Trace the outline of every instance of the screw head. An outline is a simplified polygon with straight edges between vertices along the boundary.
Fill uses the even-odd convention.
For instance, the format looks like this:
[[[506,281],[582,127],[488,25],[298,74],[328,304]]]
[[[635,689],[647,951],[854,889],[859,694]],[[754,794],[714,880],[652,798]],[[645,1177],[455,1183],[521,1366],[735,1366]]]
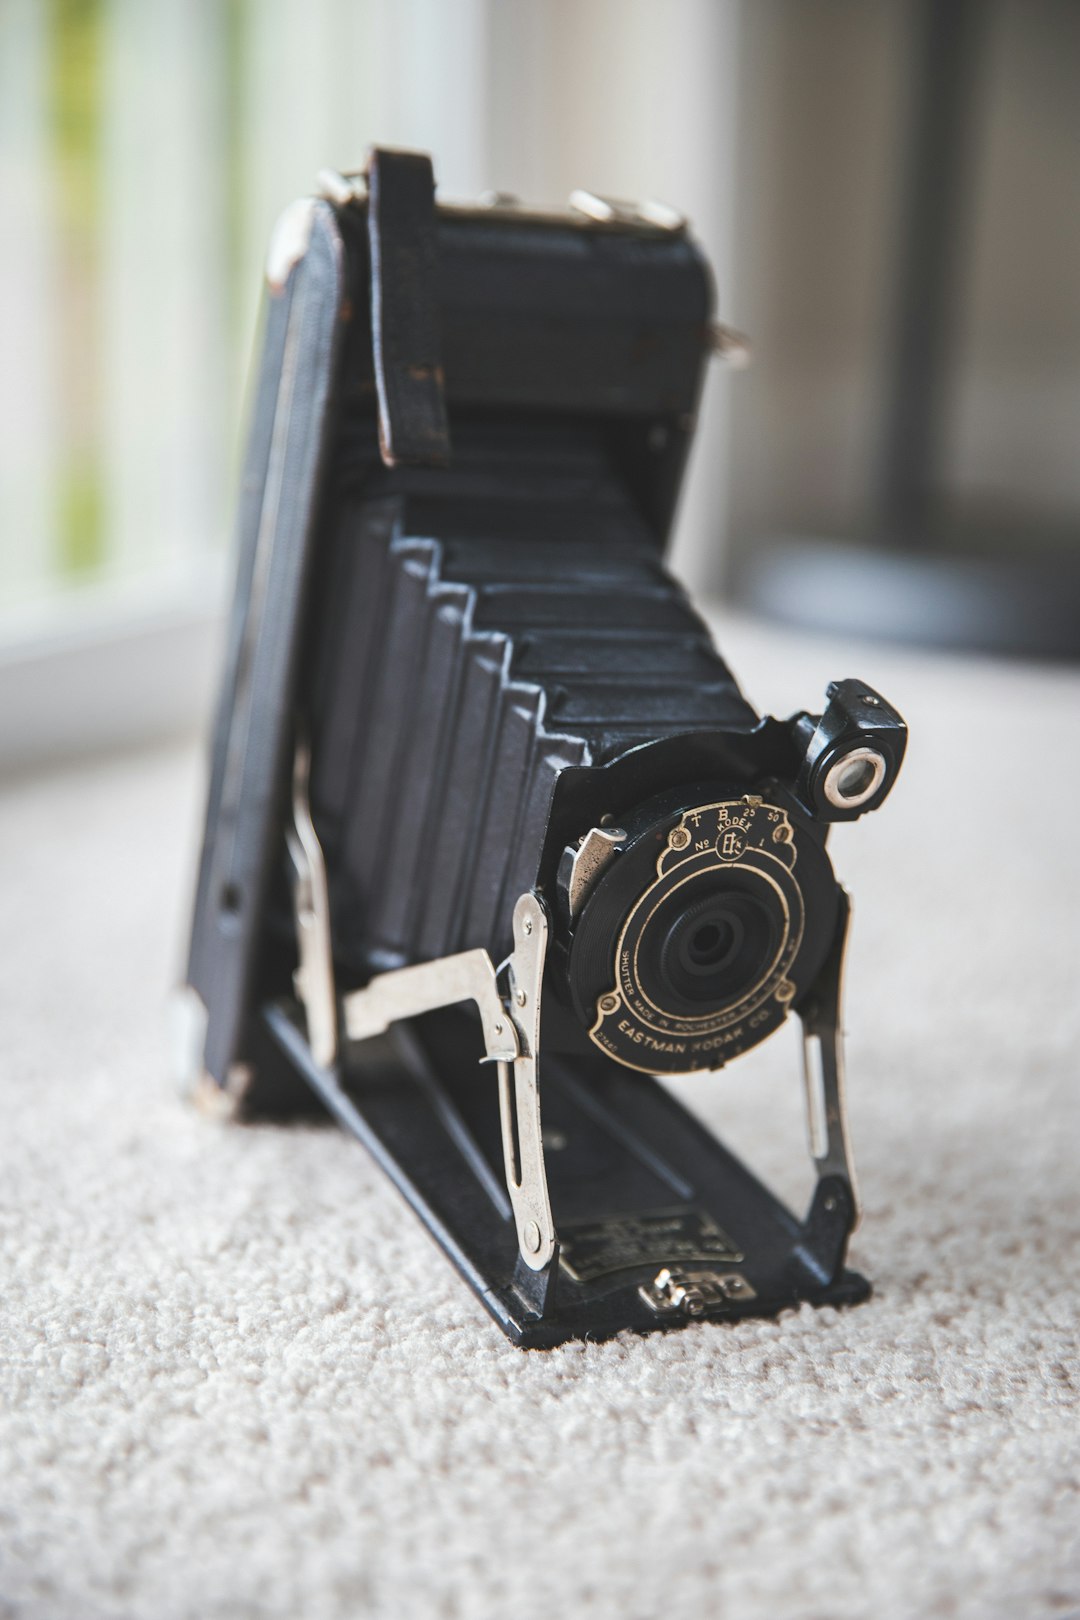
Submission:
[[[527,1001],[527,994],[525,990],[520,988],[516,991],[515,998],[516,1004],[520,1007],[524,1007]]]
[[[680,826],[673,829],[669,835],[669,846],[676,851],[686,849],[690,842],[690,832],[684,827]]]
[[[523,1237],[526,1248],[529,1252],[534,1254],[538,1252],[541,1244],[541,1236],[539,1228],[535,1221],[531,1220],[525,1223],[523,1231]]]
[[[775,997],[779,1002],[784,1003],[790,1002],[794,997],[796,993],[796,987],[792,981],[784,979],[780,982],[775,991]]]
[[[524,932],[527,936],[532,934],[533,930],[533,923],[531,918],[526,918],[524,921],[523,928]]]
[[[599,1007],[602,1012],[606,1013],[610,1013],[616,1010],[619,1004],[618,997],[612,994],[608,994],[601,997],[599,1001]]]

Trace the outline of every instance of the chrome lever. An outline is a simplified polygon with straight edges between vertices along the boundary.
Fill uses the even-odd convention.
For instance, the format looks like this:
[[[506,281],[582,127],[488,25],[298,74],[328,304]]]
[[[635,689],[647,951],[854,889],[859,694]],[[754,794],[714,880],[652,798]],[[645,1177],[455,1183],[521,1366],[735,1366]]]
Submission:
[[[540,1000],[549,926],[543,905],[533,893],[520,896],[513,914],[514,950],[497,974],[488,952],[481,948],[376,975],[368,985],[345,996],[342,1002],[343,1029],[348,1040],[363,1040],[386,1031],[392,1023],[471,999],[478,1006],[483,1030],[486,1061],[498,1064],[498,1087],[505,1174],[522,1260],[532,1270],[541,1271],[555,1254],[556,1238],[550,1204],[542,1140],[538,1075]],[[500,990],[500,977],[506,986],[505,999]]]
[[[364,987],[345,996],[342,1003],[344,1030],[349,1040],[363,1040],[385,1032],[392,1023],[468,1000],[474,1001],[481,1015],[487,1062],[512,1063],[518,1055],[516,1028],[499,995],[496,972],[487,950],[480,948],[379,974]]]

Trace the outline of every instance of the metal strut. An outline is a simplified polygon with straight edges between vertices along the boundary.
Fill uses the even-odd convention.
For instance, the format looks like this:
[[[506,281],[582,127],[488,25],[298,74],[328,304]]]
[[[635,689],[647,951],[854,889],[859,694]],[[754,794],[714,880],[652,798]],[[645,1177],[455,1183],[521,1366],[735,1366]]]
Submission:
[[[484,1062],[496,1063],[506,1182],[522,1261],[532,1271],[542,1271],[557,1250],[542,1141],[538,1073],[540,1001],[548,937],[547,915],[539,897],[529,891],[518,898],[513,915],[514,952],[497,971],[486,949],[479,948],[381,974],[340,1001],[340,1027],[347,1041],[360,1041],[386,1032],[393,1023],[469,1000],[478,1007],[485,1045]],[[311,815],[309,799],[310,751],[302,737],[295,750],[291,825],[287,830],[299,964],[294,980],[297,996],[304,1008],[311,1055],[322,1069],[332,1069],[338,1058],[339,1013],[335,986],[325,861]]]
[[[306,1013],[309,1047],[319,1066],[330,1068],[337,1058],[337,1014],[326,863],[311,815],[309,797],[310,747],[302,734],[295,748],[292,787],[292,824],[286,828],[286,845],[292,872],[293,907],[298,949],[298,963],[293,985]]]
[[[860,1210],[854,1164],[847,1129],[841,1012],[843,973],[851,906],[849,895],[841,888],[836,929],[830,951],[815,984],[798,1011],[803,1027],[803,1063],[810,1151],[819,1184],[829,1178],[838,1178],[848,1188],[852,1209],[852,1231],[859,1224]]]
[[[522,1261],[533,1271],[543,1270],[555,1253],[556,1242],[542,1143],[538,1075],[540,1000],[548,933],[547,915],[539,898],[531,892],[519,897],[513,913],[514,951],[498,973],[487,951],[481,948],[377,975],[368,985],[342,998],[343,1028],[349,1040],[361,1040],[385,1032],[391,1024],[469,999],[479,1008],[486,1052],[484,1061],[498,1064],[500,1116],[506,1180]]]

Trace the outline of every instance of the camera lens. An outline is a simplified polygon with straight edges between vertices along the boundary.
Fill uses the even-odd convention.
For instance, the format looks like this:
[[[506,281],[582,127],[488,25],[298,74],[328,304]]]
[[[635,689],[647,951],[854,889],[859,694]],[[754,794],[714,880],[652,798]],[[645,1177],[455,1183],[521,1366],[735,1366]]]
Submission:
[[[745,795],[651,816],[646,805],[618,853],[612,853],[573,921],[567,967],[572,1006],[597,1047],[620,1063],[652,1073],[676,1074],[716,1067],[764,1039],[783,1022],[818,973],[834,935],[840,892],[821,842],[780,804]]]
[[[723,880],[687,885],[691,893],[676,892],[660,907],[648,924],[642,943],[643,988],[662,1009],[699,1014],[709,1007],[720,1007],[745,995],[766,975],[780,945],[784,921],[773,896],[747,888],[735,874],[726,874]]]

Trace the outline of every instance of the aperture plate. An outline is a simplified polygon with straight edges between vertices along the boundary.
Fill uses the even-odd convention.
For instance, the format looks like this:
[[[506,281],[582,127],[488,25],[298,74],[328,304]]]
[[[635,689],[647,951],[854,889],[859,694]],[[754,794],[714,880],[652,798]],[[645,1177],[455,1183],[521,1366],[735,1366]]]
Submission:
[[[677,1073],[716,1067],[760,1040],[782,1022],[797,992],[791,973],[804,938],[805,903],[795,872],[798,856],[794,828],[785,809],[750,795],[686,809],[670,826],[653,875],[626,913],[613,957],[610,988],[597,999],[590,1037],[597,1046],[626,1066],[648,1073]],[[773,920],[766,953],[752,972],[752,980],[696,1010],[689,1000],[658,986],[655,964],[661,948],[655,934],[667,916],[677,915],[682,894],[690,907],[701,896],[729,894],[759,908]]]

